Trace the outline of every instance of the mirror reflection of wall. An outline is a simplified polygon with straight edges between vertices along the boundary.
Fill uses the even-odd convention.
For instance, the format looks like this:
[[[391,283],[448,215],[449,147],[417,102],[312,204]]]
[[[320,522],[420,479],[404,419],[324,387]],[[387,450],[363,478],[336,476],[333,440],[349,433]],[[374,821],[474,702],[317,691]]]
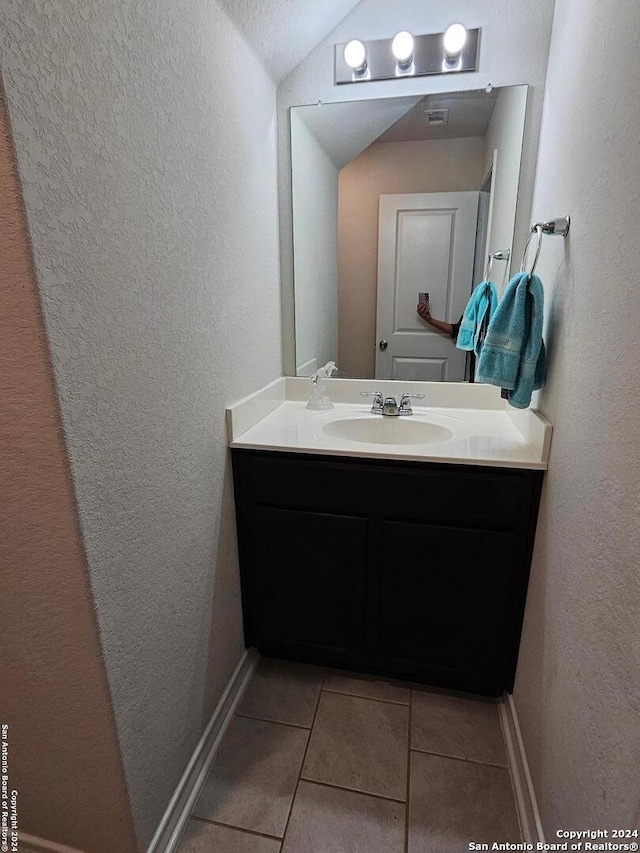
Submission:
[[[300,212],[295,224],[296,314],[296,363],[298,375],[308,375],[330,360],[337,360],[339,333],[338,298],[338,240],[337,221],[338,199],[338,167],[296,110],[292,115],[292,160],[296,165],[293,171],[294,208]]]
[[[468,380],[469,363],[450,337],[425,322],[415,311],[419,292],[429,292],[432,316],[455,325],[473,288],[480,281],[488,252],[512,248],[527,93],[527,86],[419,97],[379,99],[293,108],[291,112],[294,242],[296,365],[298,375],[307,375],[330,359],[337,361],[342,376],[385,379]],[[495,262],[492,278],[500,291],[510,267],[504,262]]]

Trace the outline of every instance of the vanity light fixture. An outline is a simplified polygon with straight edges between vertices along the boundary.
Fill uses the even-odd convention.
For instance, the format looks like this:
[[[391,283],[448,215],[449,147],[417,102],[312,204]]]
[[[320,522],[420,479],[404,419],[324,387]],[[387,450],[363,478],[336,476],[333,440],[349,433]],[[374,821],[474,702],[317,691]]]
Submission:
[[[367,68],[366,50],[364,44],[360,41],[355,39],[348,42],[344,48],[344,60],[347,66],[351,69],[354,74],[361,75],[365,73]]]
[[[400,31],[394,38],[392,44],[392,52],[398,63],[398,68],[405,73],[410,68],[413,63],[414,49],[414,37],[407,31]]]
[[[449,27],[446,32],[418,35],[414,35],[406,31],[398,32],[394,38],[366,41],[356,39],[335,46],[335,81],[336,85],[399,78],[406,76],[419,76],[477,71],[480,29],[466,29],[462,24],[456,23]]]

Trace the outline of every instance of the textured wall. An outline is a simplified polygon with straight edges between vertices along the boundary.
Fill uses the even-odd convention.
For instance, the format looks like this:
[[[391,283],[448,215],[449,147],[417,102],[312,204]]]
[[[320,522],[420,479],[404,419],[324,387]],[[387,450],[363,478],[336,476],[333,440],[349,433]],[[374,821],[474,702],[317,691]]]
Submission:
[[[295,307],[296,341],[296,376],[300,367],[315,358],[319,368],[331,360],[338,362],[338,237],[338,170],[301,117],[293,115],[292,154],[292,182],[296,227],[294,238],[294,259],[297,285]]]
[[[520,190],[521,205],[516,226],[516,252],[521,251],[528,229],[547,61],[554,5],[554,0],[540,0],[535,4],[516,3],[511,0],[439,0],[397,0],[392,5],[386,0],[362,0],[351,13],[323,40],[278,88],[279,136],[280,245],[281,249],[283,339],[285,372],[292,374],[295,368],[294,318],[289,127],[288,108],[293,105],[363,99],[482,88],[489,84],[504,86],[527,83],[531,85],[527,110],[527,120]],[[418,33],[443,31],[455,18],[469,27],[482,27],[480,66],[478,73],[386,81],[373,83],[335,86],[333,82],[334,45],[356,37],[363,39],[387,38],[403,28]]]
[[[224,427],[224,405],[277,377],[281,373],[275,149],[275,88],[269,77],[215,0],[105,0],[101,2],[2,0],[0,7],[0,48],[47,329],[49,336],[118,731],[140,841],[146,844],[243,649],[233,509]]]
[[[9,725],[11,786],[19,790],[20,829],[25,832],[94,853],[135,850],[133,828],[89,584],[37,292],[3,92],[0,85],[0,372],[0,484],[0,548],[2,617],[0,621],[1,722]]]
[[[341,170],[339,180],[339,250],[340,328],[339,364],[342,371],[356,377],[371,378],[375,376],[379,198],[381,194],[448,192],[479,190],[483,179],[484,139],[477,137],[455,139],[373,144]]]
[[[640,358],[640,302],[638,298],[640,179],[640,114],[636,106],[640,87],[640,7],[636,0],[621,0],[613,6],[593,0],[559,0],[555,16],[534,205],[535,219],[571,213],[571,231],[567,241],[546,238],[540,264],[548,305],[549,382],[541,397],[541,408],[554,424],[553,444],[540,515],[515,696],[529,760],[548,841],[558,828],[640,828],[640,636],[638,614],[640,595]]]
[[[333,27],[357,4],[358,0],[274,0],[258,2],[254,0],[220,0],[223,5],[257,52],[276,81],[282,80]]]

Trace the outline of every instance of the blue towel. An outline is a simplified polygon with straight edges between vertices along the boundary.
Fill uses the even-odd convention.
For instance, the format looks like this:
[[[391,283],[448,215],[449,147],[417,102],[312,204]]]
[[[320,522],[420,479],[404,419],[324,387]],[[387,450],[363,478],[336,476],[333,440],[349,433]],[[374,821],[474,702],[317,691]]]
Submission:
[[[546,357],[542,336],[543,318],[543,292],[541,280],[535,274],[529,279],[528,273],[517,273],[509,283],[489,326],[483,348],[477,366],[476,381],[496,385],[507,390],[507,398],[510,404],[517,408],[527,408],[530,403],[532,391],[542,387],[545,381]]]
[[[490,281],[484,280],[474,289],[464,311],[456,343],[457,348],[467,351],[474,351],[478,357],[481,352],[487,327],[495,312],[498,304],[498,298],[496,288]]]

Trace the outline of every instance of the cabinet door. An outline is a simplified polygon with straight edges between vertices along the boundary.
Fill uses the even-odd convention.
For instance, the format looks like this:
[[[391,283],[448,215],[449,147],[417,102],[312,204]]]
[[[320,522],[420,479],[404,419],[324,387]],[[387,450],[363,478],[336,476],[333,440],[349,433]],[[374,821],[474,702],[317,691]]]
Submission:
[[[252,608],[254,612],[258,646],[262,652],[325,662],[349,662],[361,649],[363,640],[365,584],[368,538],[368,521],[364,518],[324,513],[254,506],[252,510],[252,555],[253,585]]]
[[[508,533],[441,527],[427,524],[384,521],[382,540],[380,646],[389,667],[397,671],[461,689],[477,689],[497,693],[503,690],[507,631],[507,604],[509,599],[514,558],[515,537]]]

